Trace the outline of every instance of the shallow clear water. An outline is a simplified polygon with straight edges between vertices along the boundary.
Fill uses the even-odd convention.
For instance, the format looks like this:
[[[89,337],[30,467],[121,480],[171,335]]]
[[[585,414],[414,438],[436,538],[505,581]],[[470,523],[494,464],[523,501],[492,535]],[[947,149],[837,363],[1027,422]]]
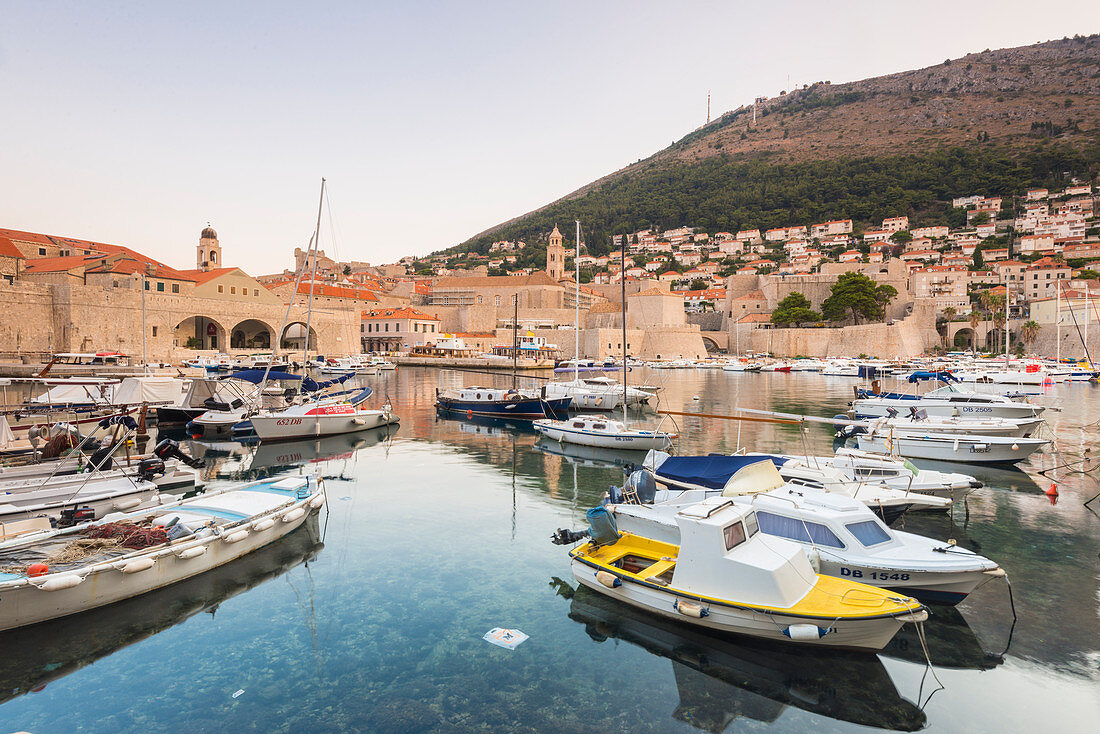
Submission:
[[[816,651],[706,634],[638,612],[575,587],[565,550],[548,542],[554,528],[583,526],[583,514],[622,473],[606,456],[567,457],[534,449],[538,438],[527,429],[439,419],[432,406],[435,387],[507,379],[410,368],[363,380],[391,400],[402,419],[400,429],[314,442],[245,448],[231,444],[207,447],[207,481],[217,484],[279,471],[320,471],[326,476],[329,504],[316,523],[238,564],[171,590],[74,618],[0,636],[0,731],[105,731],[676,731],[707,730],[850,731],[865,726],[898,730],[991,731],[1093,729],[1100,713],[1100,623],[1098,619],[1100,519],[1081,504],[1100,490],[1093,476],[1055,470],[1061,498],[1054,506],[1043,493],[1051,481],[1037,471],[1079,458],[1098,435],[1100,388],[1085,384],[1062,385],[1036,400],[1063,410],[1047,414],[1063,453],[1037,455],[1019,471],[955,467],[987,482],[951,515],[904,517],[904,528],[974,548],[1003,564],[1011,580],[1018,620],[1014,627],[1006,584],[989,583],[956,608],[935,607],[925,630],[941,689],[926,668],[919,638],[908,628],[880,655]],[[804,374],[736,374],[708,371],[631,372],[630,379],[663,384],[662,409],[725,414],[737,405],[828,416],[844,412],[855,380]],[[804,436],[793,426],[678,417],[681,454],[737,449],[828,452],[832,435],[826,426],[812,426]],[[491,646],[481,636],[496,626],[520,629],[532,637],[514,651]]]

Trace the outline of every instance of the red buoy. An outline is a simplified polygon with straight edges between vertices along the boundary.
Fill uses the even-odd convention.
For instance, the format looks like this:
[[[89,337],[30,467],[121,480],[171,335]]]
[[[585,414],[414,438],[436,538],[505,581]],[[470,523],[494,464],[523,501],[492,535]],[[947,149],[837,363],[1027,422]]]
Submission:
[[[29,566],[27,572],[27,577],[36,577],[48,574],[49,572],[49,568],[47,564],[43,563],[34,563]]]
[[[473,413],[472,409],[468,409],[466,414],[468,419],[472,419],[473,415]]]
[[[1059,494],[1056,482],[1052,482],[1049,487],[1045,492],[1046,496],[1057,497]]]

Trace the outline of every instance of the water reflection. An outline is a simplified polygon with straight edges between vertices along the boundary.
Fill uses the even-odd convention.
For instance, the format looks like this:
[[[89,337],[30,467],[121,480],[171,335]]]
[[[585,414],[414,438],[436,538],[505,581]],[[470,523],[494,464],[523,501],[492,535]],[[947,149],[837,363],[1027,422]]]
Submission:
[[[931,661],[938,668],[989,670],[1004,663],[1004,652],[991,652],[987,650],[960,610],[953,606],[930,605],[931,621],[924,625],[925,641]],[[882,655],[924,665],[926,658],[915,625],[905,625],[882,651]],[[1002,644],[1002,649],[1007,643],[1006,639]]]
[[[705,732],[723,732],[737,719],[745,718],[764,723],[775,722],[788,705],[843,721],[898,731],[915,731],[925,726],[925,715],[914,703],[901,696],[878,656],[792,647],[710,633],[634,609],[582,586],[575,589],[560,579],[551,581],[561,595],[571,596],[569,618],[584,625],[588,636],[598,643],[611,639],[626,641],[671,661],[680,702],[670,716]]]
[[[21,629],[7,631],[0,636],[0,702],[42,689],[49,683],[61,678],[125,647],[141,641],[202,612],[215,613],[219,604],[316,557],[322,549],[317,518],[315,514],[296,531],[273,543],[226,565],[173,585],[135,598],[80,614]]]
[[[607,468],[636,466],[640,466],[646,455],[646,451],[625,450],[587,446],[555,441],[545,438],[541,438],[532,447],[537,451],[562,457],[569,463],[577,466]]]

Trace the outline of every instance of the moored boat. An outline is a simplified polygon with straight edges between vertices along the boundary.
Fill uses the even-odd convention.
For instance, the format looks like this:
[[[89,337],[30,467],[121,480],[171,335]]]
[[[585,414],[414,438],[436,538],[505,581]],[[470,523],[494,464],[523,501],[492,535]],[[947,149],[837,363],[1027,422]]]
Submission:
[[[632,429],[618,421],[599,416],[586,416],[582,415],[562,420],[537,420],[532,424],[535,430],[548,438],[556,441],[603,448],[616,448],[632,450],[668,449],[677,436],[660,430],[642,430]]]

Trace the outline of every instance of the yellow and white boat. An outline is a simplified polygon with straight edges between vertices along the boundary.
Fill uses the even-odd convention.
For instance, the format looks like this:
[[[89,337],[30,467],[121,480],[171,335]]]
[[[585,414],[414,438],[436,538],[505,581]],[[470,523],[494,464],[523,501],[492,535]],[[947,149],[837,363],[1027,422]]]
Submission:
[[[841,648],[877,650],[885,646],[905,622],[924,622],[929,613],[917,600],[883,589],[815,573],[802,549],[792,542],[759,533],[754,510],[718,496],[680,510],[676,517],[682,543],[678,546],[625,532],[611,543],[588,542],[570,551],[572,571],[576,579],[587,587],[628,604],[665,616],[708,628],[767,639]]]

